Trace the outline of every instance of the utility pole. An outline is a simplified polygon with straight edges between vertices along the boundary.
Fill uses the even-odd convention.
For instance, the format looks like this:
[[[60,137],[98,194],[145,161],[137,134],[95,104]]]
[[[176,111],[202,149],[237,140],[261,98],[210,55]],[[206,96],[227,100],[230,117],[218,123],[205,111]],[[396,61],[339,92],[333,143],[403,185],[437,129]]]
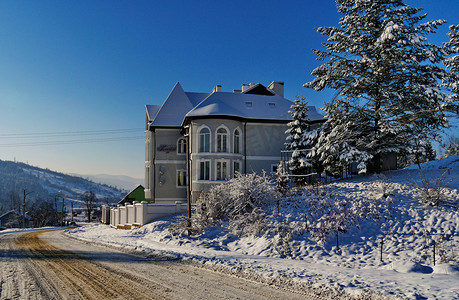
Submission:
[[[22,228],[25,228],[25,212],[26,200],[26,196],[29,194],[33,193],[33,191],[28,193],[26,192],[27,190],[25,189],[23,190],[24,194],[23,199],[22,216]]]
[[[62,226],[66,225],[64,223],[64,197],[62,197],[62,213],[61,222],[61,226]]]
[[[26,191],[26,189],[24,189],[23,205],[22,216],[23,214],[22,223],[22,228],[25,228],[25,208],[26,194],[27,196]]]
[[[57,225],[58,218],[57,203],[57,198],[56,194],[54,198],[55,212],[55,220],[54,218],[53,223],[56,222],[55,224]]]

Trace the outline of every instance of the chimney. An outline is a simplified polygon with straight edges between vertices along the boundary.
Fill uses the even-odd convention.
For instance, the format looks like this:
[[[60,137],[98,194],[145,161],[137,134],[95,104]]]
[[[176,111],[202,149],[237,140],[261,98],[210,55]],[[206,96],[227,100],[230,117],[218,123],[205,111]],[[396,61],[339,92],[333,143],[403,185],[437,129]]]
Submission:
[[[284,97],[284,82],[282,81],[272,81],[268,88],[269,89],[273,91],[278,95],[282,97]]]
[[[213,90],[212,92],[221,92],[221,90],[222,86],[220,85],[216,85]]]
[[[248,90],[250,86],[248,85],[250,84],[242,84],[242,93],[243,93],[247,90]]]

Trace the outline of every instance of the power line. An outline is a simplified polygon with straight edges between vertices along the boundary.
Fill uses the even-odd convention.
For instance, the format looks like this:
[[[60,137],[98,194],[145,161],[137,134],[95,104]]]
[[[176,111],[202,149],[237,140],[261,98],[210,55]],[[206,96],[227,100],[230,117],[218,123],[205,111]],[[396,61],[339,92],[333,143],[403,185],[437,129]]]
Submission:
[[[47,137],[70,136],[78,136],[93,135],[112,134],[125,133],[143,131],[145,128],[130,128],[126,129],[115,129],[105,130],[83,131],[79,131],[57,132],[52,132],[30,133],[14,133],[0,134],[0,138],[42,138]]]
[[[10,143],[0,144],[0,147],[14,147],[33,146],[37,146],[60,145],[72,144],[87,143],[110,142],[144,139],[146,137],[142,136],[138,136],[134,137],[118,137],[108,138],[86,139],[78,140],[56,141],[52,141],[34,142],[12,143]]]

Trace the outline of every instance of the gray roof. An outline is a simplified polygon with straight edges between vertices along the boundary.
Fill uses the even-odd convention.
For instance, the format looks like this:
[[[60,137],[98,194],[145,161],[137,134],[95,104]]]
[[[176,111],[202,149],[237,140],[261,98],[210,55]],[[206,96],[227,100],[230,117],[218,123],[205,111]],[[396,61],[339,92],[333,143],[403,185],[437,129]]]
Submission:
[[[146,111],[149,122],[150,121],[154,120],[161,107],[161,105],[146,105]]]
[[[261,95],[225,92],[219,92],[212,94],[189,112],[185,117],[214,116],[231,116],[257,120],[273,120],[290,121],[292,116],[288,113],[294,103],[278,95],[269,96],[265,95]],[[319,114],[314,106],[310,106],[308,116],[311,121],[320,120],[324,117]]]
[[[180,127],[187,118],[193,118],[205,116],[225,116],[256,120],[265,120],[288,121],[292,120],[289,111],[294,103],[276,94],[272,96],[266,95],[225,92],[204,93],[184,92],[179,82],[177,83],[162,106],[158,109],[157,105],[146,105],[147,114],[152,127]],[[309,106],[309,112],[308,116],[311,121],[321,120],[325,117],[318,113],[314,106]]]
[[[201,93],[194,93],[189,97],[184,91],[179,82],[178,81],[164,103],[161,107],[156,115],[152,121],[151,126],[164,127],[179,127],[181,124],[185,115],[195,106],[196,106],[199,96],[194,94],[203,94]]]

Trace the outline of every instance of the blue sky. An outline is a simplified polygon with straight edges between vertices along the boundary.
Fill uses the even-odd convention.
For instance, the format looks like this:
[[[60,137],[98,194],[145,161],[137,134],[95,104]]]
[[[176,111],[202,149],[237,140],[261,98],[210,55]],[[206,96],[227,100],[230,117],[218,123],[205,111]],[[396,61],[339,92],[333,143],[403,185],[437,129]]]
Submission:
[[[92,174],[121,174],[142,178],[144,174],[144,142],[142,138],[145,118],[144,104],[161,104],[178,80],[186,91],[210,92],[215,85],[221,84],[224,92],[240,88],[242,83],[257,82],[268,84],[274,80],[285,81],[285,96],[291,100],[297,95],[304,95],[309,103],[320,107],[333,96],[331,92],[316,92],[303,88],[302,84],[312,79],[309,72],[319,65],[310,49],[319,47],[323,38],[312,28],[322,26],[336,26],[339,18],[334,1],[315,0],[301,1],[0,1],[0,159],[21,161],[42,167],[69,173]],[[424,8],[429,20],[444,18],[451,24],[459,24],[459,0],[418,0],[405,3]],[[91,143],[56,144],[55,141],[100,139],[121,137],[138,138],[131,140]],[[444,26],[435,37],[439,42],[443,41],[448,26]],[[49,145],[19,146],[18,143],[33,143],[49,141]],[[139,129],[116,134],[107,131],[116,129]],[[68,131],[66,135],[50,136],[49,134]],[[47,133],[48,135],[31,137],[34,133]]]

